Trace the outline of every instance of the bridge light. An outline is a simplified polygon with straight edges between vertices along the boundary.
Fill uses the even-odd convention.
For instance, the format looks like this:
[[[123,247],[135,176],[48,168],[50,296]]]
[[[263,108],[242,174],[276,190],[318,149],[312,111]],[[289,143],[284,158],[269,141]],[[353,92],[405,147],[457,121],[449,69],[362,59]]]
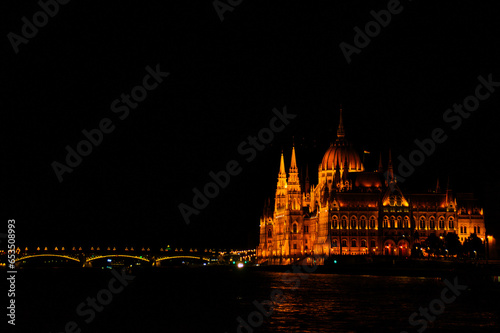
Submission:
[[[239,268],[243,268],[244,266],[244,264],[242,263],[238,263],[237,266]]]

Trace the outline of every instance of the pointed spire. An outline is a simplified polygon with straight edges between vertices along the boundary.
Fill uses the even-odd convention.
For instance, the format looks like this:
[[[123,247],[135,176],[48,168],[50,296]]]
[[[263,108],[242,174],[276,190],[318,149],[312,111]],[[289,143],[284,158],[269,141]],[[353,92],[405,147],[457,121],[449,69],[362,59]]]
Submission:
[[[342,107],[340,107],[340,115],[339,124],[337,132],[337,137],[339,138],[343,138],[345,135],[343,123],[342,111]]]
[[[295,149],[293,145],[292,151],[292,155],[290,168],[290,172],[297,172],[297,168],[296,159]]]
[[[435,193],[439,193],[440,191],[439,178],[437,178],[436,188]]]
[[[390,182],[394,180],[393,166],[392,163],[391,151],[389,148],[389,154],[388,171],[387,170],[388,178],[388,182]]]
[[[284,162],[283,151],[281,154],[280,169],[279,174],[279,178],[286,178],[286,175]]]
[[[382,155],[380,151],[379,164],[377,172],[378,170],[378,172],[382,172],[383,170]]]

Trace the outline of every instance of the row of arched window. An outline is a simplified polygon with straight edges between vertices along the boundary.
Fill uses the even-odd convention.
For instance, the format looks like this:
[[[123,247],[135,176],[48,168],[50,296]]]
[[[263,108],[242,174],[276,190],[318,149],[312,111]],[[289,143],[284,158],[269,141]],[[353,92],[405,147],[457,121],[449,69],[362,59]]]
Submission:
[[[372,229],[376,227],[376,220],[375,216],[371,216],[367,225],[367,221],[366,218],[363,214],[359,219],[359,222],[356,217],[357,216],[351,216],[350,224],[350,228],[353,229],[359,228],[360,229],[366,229],[367,226]],[[343,215],[341,219],[339,224],[338,218],[335,214],[332,218],[332,225],[331,225],[333,229],[337,229],[340,225],[340,228],[345,229],[348,227],[347,216]]]
[[[366,239],[362,239],[361,238],[359,247],[367,247],[367,243]],[[350,246],[353,247],[357,247],[357,239],[352,238],[351,241]],[[348,245],[348,240],[346,239],[342,239],[341,242],[341,246],[343,247],[347,247]],[[338,240],[332,240],[332,246],[333,248],[338,247]],[[375,247],[376,246],[376,242],[377,241],[373,240],[371,242],[371,247]]]
[[[473,226],[473,233],[476,234],[480,234],[481,232],[481,230],[480,226]],[[460,226],[460,233],[467,233],[467,226]]]
[[[426,220],[424,216],[419,217],[419,225],[420,229],[424,229],[428,226],[429,229],[436,229],[436,225],[435,218],[434,216],[429,217],[428,225],[427,225]],[[445,218],[441,215],[438,220],[438,228],[440,229],[444,229],[445,227]],[[448,226],[449,230],[454,228],[454,221],[453,217],[449,217],[448,222]]]

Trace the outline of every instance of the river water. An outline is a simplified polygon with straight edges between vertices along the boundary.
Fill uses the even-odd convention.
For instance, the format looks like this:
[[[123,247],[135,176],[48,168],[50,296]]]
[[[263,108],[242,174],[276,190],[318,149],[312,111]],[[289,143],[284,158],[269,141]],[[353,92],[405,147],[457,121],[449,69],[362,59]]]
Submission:
[[[400,277],[323,274],[291,274],[243,269],[191,269],[171,268],[135,272],[126,286],[122,286],[110,270],[60,268],[56,269],[25,269],[18,272],[16,284],[16,327],[18,332],[228,332],[399,332],[403,331],[416,332],[424,326],[424,319],[419,315],[413,319],[422,321],[412,326],[409,322],[410,315],[421,308],[428,308],[431,301],[441,298],[442,291],[446,286],[441,278]],[[498,332],[500,327],[499,310],[499,288],[475,286],[464,291],[442,310],[431,322],[427,320],[426,332]],[[94,297],[106,303],[97,311],[92,309],[88,302]],[[274,298],[275,302],[271,311],[266,301]],[[77,314],[77,308],[81,305],[81,310],[88,310],[85,315]],[[263,305],[264,315],[259,312],[257,302]],[[110,292],[110,280],[113,290],[122,289],[114,293]],[[445,296],[452,298],[452,292]]]

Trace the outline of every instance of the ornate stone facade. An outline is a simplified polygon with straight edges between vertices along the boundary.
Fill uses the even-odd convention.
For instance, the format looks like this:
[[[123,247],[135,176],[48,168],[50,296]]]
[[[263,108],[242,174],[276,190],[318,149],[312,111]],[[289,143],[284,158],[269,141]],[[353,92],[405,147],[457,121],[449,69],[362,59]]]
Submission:
[[[381,160],[376,171],[366,171],[359,155],[345,137],[341,109],[336,141],[328,148],[318,168],[318,185],[310,185],[307,171],[305,181],[301,183],[297,166],[295,148],[292,149],[291,163],[287,176],[282,152],[274,205],[270,199],[265,206],[263,215],[260,220],[260,241],[257,250],[258,263],[287,264],[310,255],[315,255],[321,264],[330,255],[381,255],[410,256],[412,247],[420,245],[432,232],[442,238],[448,233],[456,233],[462,242],[473,233],[483,240],[486,234],[483,211],[471,194],[453,194],[449,187],[441,191],[438,185],[433,193],[403,194],[394,175],[390,152],[388,165],[385,171]]]

